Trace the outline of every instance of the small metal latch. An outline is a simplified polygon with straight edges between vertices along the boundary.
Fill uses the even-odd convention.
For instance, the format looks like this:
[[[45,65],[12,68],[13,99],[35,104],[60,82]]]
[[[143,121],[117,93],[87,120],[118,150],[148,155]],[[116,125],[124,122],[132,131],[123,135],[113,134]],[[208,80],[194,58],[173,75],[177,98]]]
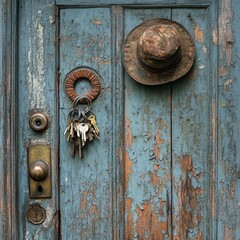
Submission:
[[[45,144],[30,144],[28,148],[28,155],[29,177],[29,188],[30,198],[50,198],[51,196],[52,191],[51,174],[51,150],[49,145]]]

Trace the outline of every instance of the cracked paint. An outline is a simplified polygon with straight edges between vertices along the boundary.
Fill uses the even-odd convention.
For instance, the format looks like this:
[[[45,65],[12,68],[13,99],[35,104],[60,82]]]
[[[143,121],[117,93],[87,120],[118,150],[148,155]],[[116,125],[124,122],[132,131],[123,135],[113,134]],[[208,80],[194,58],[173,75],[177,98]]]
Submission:
[[[35,22],[34,27],[36,31],[36,35],[33,37],[30,35],[28,43],[29,43],[29,49],[27,54],[28,58],[27,76],[28,86],[29,95],[33,97],[29,98],[31,99],[30,106],[32,108],[40,108],[45,107],[46,103],[45,98],[45,94],[44,93],[46,84],[45,77],[44,72],[45,74],[44,59],[44,45],[43,26],[41,22],[41,15],[36,18]],[[39,50],[35,52],[34,53],[32,49],[37,49]]]
[[[194,32],[195,38],[198,42],[203,43],[204,37],[204,33],[200,28],[199,26],[196,26],[194,30]]]
[[[49,204],[48,206],[47,204],[46,210],[45,208],[46,212],[46,218],[43,224],[44,227],[47,228],[51,225],[53,219],[54,211]]]

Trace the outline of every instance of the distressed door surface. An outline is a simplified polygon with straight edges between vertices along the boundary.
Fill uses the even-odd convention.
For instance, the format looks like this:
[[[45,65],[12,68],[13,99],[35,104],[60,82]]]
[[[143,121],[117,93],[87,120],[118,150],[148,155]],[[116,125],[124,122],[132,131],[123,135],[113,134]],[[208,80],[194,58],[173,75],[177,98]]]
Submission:
[[[239,149],[237,143],[239,127],[232,123],[239,120],[237,69],[236,61],[239,55],[231,53],[236,50],[239,37],[233,34],[232,29],[237,27],[237,19],[234,23],[231,7],[240,5],[235,1],[170,1],[82,1],[46,0],[40,1],[20,0],[18,8],[19,24],[18,59],[18,209],[19,239],[127,239],[152,240],[169,239],[239,239],[237,195],[237,173]],[[142,85],[132,80],[124,70],[122,63],[122,49],[124,40],[130,31],[140,23],[155,18],[164,18],[171,19],[183,25],[193,37],[196,45],[196,58],[192,69],[186,76],[175,82],[153,87]],[[64,91],[64,79],[71,70],[81,66],[90,67],[100,75],[101,87],[101,94],[92,104],[92,110],[96,115],[101,134],[99,140],[95,140],[85,147],[83,159],[74,158],[70,156],[71,147],[64,135],[67,116],[73,104]],[[51,146],[52,168],[52,198],[36,200],[29,199],[28,179],[27,150],[29,143],[46,143]],[[49,128],[44,133],[37,133],[30,129],[28,122],[29,114],[37,110],[46,112],[50,120]],[[29,205],[38,203],[46,210],[46,219],[41,225],[34,225],[28,222],[26,216]],[[80,95],[91,89],[90,83],[86,80],[76,84],[76,90]]]

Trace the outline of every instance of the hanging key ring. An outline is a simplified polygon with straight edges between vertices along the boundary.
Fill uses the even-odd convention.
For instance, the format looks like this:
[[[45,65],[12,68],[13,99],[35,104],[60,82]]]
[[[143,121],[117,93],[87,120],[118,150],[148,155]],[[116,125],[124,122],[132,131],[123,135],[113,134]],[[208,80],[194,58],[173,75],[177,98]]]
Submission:
[[[69,98],[73,101],[75,101],[76,98],[81,97],[81,95],[77,94],[75,90],[75,85],[78,80],[80,81],[85,78],[89,80],[92,86],[92,90],[86,93],[86,96],[91,100],[89,101],[94,101],[98,96],[100,92],[101,88],[100,82],[100,78],[98,74],[93,70],[89,68],[85,67],[81,67],[77,68],[68,73],[65,79],[65,90]]]
[[[77,118],[79,118],[79,110],[76,108],[74,109],[71,111],[70,111],[68,115],[70,119],[75,119],[77,115]]]
[[[91,100],[86,96],[82,96],[84,97],[78,97],[74,100],[73,105],[73,109],[78,109],[80,111],[80,109],[83,111],[86,113],[90,111],[91,107]],[[87,104],[86,108],[82,109],[82,108],[79,109],[77,106],[79,103],[85,103]]]

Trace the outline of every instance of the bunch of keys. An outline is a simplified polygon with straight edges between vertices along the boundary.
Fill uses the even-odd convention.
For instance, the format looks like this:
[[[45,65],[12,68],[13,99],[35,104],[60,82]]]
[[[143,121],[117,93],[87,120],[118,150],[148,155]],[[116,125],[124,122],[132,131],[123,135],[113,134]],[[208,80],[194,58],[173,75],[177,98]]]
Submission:
[[[87,143],[92,141],[95,138],[99,138],[100,131],[97,125],[96,118],[94,114],[93,113],[89,115],[91,107],[91,102],[89,98],[87,97],[77,97],[73,104],[73,110],[70,111],[68,115],[67,126],[65,130],[64,135],[66,135],[68,141],[72,143],[72,147],[71,154],[74,158],[76,150],[78,150],[79,159],[83,157],[82,149]],[[87,107],[84,109],[80,109],[77,107],[78,103],[83,102],[84,99],[87,103]]]

